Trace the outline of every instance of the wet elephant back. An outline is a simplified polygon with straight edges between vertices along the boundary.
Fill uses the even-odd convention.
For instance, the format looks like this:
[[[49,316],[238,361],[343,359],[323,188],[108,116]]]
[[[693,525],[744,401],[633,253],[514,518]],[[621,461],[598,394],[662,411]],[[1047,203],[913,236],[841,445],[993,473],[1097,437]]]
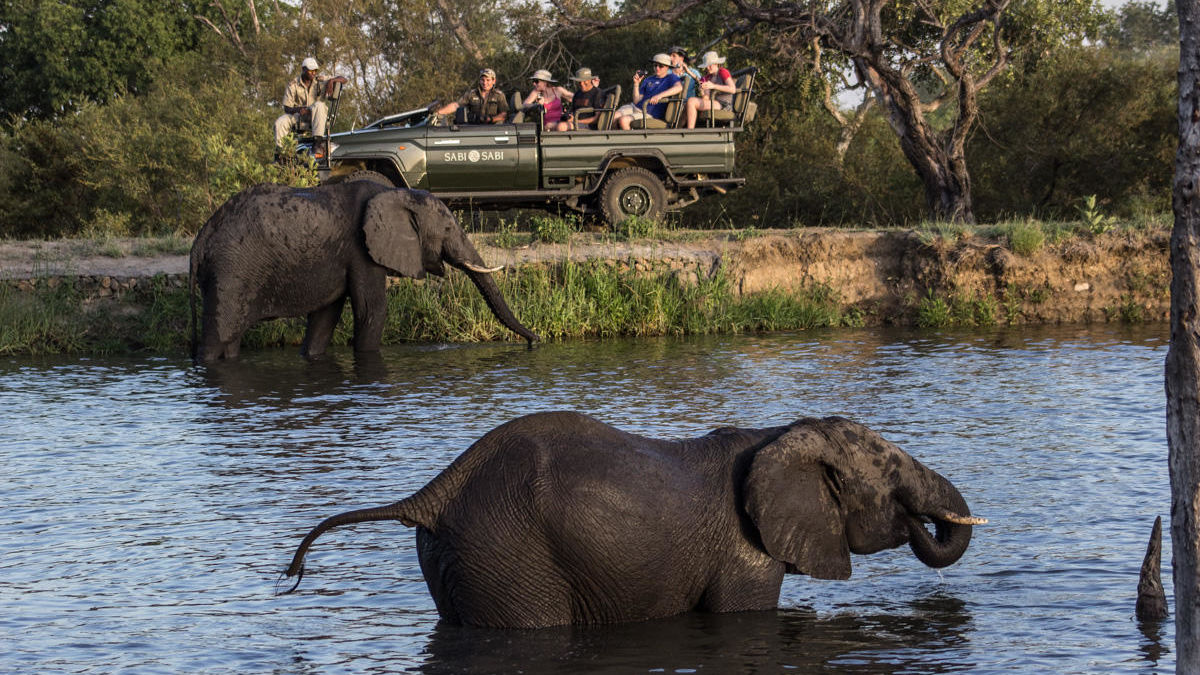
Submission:
[[[227,297],[242,297],[262,319],[303,315],[340,298],[345,292],[345,268],[349,258],[355,256],[358,237],[352,209],[348,214],[344,204],[318,189],[284,189],[249,194],[231,209],[222,223],[209,237],[208,252],[214,264],[209,266],[218,284],[228,285]]]

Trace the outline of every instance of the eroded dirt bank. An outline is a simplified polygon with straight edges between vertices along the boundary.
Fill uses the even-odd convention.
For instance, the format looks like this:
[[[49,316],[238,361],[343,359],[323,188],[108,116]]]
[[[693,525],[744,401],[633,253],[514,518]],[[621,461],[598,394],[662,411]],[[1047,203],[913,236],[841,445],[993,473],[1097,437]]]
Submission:
[[[948,311],[972,304],[992,308],[999,323],[1056,323],[1130,320],[1165,321],[1169,310],[1169,232],[1119,232],[1045,245],[1029,255],[1015,255],[1004,242],[972,238],[954,241],[920,235],[911,231],[769,230],[740,241],[727,235],[691,235],[686,241],[618,243],[593,235],[579,235],[568,244],[498,248],[488,244],[493,235],[475,235],[476,243],[488,263],[516,266],[597,259],[644,271],[670,270],[684,282],[722,270],[741,294],[773,289],[797,290],[824,284],[836,292],[842,303],[859,311],[865,324],[914,323],[919,313],[941,305]],[[97,296],[119,294],[151,276],[166,275],[175,286],[187,275],[187,255],[178,253],[158,254],[135,239],[89,245],[78,242],[0,242],[0,280],[27,291],[39,280],[69,281]]]

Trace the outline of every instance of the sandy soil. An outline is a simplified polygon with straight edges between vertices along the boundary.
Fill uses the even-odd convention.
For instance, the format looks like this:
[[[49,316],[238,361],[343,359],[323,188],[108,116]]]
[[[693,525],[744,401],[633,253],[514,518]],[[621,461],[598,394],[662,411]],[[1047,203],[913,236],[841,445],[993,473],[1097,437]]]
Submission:
[[[143,239],[122,239],[99,242],[84,240],[26,241],[0,240],[0,279],[22,279],[45,276],[84,276],[149,277],[158,274],[187,274],[188,254],[166,253],[156,251]]]
[[[0,279],[22,279],[51,276],[80,276],[149,277],[159,274],[188,274],[188,253],[165,253],[154,249],[182,247],[177,241],[172,246],[164,240],[133,239],[32,241],[0,240]],[[472,236],[481,254],[490,265],[518,265],[549,260],[603,258],[624,260],[631,259],[671,258],[685,260],[713,260],[732,244],[725,237],[708,237],[685,243],[659,242],[604,242],[582,235],[568,244],[534,244],[511,249],[487,246],[488,235]]]

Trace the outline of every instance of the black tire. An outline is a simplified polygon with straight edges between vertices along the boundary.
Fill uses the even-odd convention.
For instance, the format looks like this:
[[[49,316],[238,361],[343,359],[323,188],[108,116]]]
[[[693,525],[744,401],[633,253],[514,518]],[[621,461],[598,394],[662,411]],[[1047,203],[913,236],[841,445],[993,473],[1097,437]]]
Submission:
[[[370,170],[359,170],[354,172],[337,182],[347,182],[364,180],[376,183],[390,187],[396,187],[388,177],[381,173]]]
[[[653,173],[645,169],[635,167],[620,170],[614,173],[605,181],[600,194],[600,209],[610,227],[614,228],[631,216],[636,216],[657,222],[664,212],[667,196],[665,188],[659,178]]]

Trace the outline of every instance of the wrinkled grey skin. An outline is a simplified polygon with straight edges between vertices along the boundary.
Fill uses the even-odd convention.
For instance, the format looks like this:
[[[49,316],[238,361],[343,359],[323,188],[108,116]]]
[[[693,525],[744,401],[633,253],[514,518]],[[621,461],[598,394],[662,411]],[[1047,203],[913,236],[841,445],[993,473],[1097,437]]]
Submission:
[[[664,441],[629,434],[578,413],[562,412],[523,416],[489,432],[414,496],[386,506],[353,511],[328,518],[305,536],[284,576],[302,576],[304,555],[317,537],[333,527],[366,521],[395,520],[416,530],[421,567],[442,619],[452,623],[492,627],[533,627],[645,620],[696,610],[722,612],[775,609],[784,573],[806,574],[821,579],[848,579],[851,573],[850,553],[871,553],[909,543],[918,559],[934,568],[953,564],[965,552],[972,534],[971,519],[964,499],[951,483],[866,427],[841,418],[803,419],[789,426],[761,429],[722,428],[696,440]]]
[[[237,357],[242,334],[258,320],[306,315],[307,327],[302,353],[310,358],[324,354],[348,297],[354,314],[354,347],[357,352],[378,352],[386,319],[386,278],[389,274],[413,278],[445,274],[444,262],[460,268],[472,279],[498,320],[531,343],[539,338],[513,316],[483,261],[445,205],[427,192],[393,188],[366,181],[355,181],[300,190],[278,185],[257,185],[232,197],[206,222],[193,243],[190,264],[192,284],[198,287],[204,303],[200,339],[194,341],[194,359],[205,362]]]

